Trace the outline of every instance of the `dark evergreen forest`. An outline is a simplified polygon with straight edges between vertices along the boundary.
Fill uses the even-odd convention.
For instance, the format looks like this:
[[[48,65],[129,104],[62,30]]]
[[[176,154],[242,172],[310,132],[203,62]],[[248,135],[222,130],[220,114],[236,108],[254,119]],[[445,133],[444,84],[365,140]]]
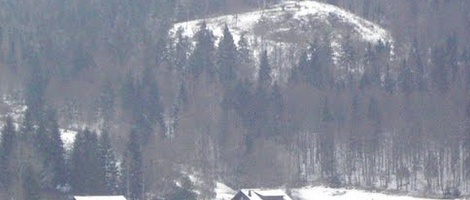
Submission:
[[[384,42],[356,45],[354,39],[342,44],[345,54],[339,63],[345,70],[338,74],[328,40],[312,41],[298,53],[280,49],[291,57],[289,71],[274,75],[279,68],[275,53],[264,49],[253,49],[244,37],[235,42],[229,26],[222,27],[223,37],[216,40],[211,29],[202,24],[193,38],[185,37],[180,31],[173,35],[169,33],[174,23],[190,20],[262,9],[281,1],[277,0],[50,0],[0,0],[0,92],[26,107],[21,117],[3,116],[0,143],[0,199],[38,200],[43,199],[63,199],[71,195],[125,195],[129,200],[158,199],[214,199],[215,181],[223,182],[233,188],[298,187],[314,184],[323,184],[333,187],[352,187],[403,192],[416,191],[422,195],[438,197],[457,197],[470,195],[470,72],[470,1],[380,0],[323,0],[389,29],[395,44]],[[72,148],[66,148],[60,136],[63,128],[77,132]],[[197,185],[199,193],[193,192],[196,185],[187,176],[198,173],[204,183]],[[12,109],[0,104],[0,114]]]

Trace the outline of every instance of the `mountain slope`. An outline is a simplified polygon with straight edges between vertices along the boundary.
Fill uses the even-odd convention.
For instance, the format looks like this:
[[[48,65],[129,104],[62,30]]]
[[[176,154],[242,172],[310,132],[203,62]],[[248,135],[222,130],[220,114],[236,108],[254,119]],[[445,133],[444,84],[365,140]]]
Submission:
[[[267,9],[242,13],[188,21],[175,24],[170,31],[170,35],[175,36],[178,30],[182,31],[182,35],[192,38],[199,29],[201,24],[205,22],[208,29],[212,30],[216,40],[216,44],[223,35],[223,29],[227,24],[233,35],[236,44],[244,34],[248,44],[253,51],[254,61],[258,61],[261,50],[265,49],[274,57],[271,62],[275,79],[285,83],[293,63],[297,63],[299,55],[311,44],[324,44],[330,46],[332,54],[332,59],[336,67],[335,71],[344,71],[344,60],[348,59],[345,55],[346,44],[357,51],[358,55],[363,54],[368,44],[389,44],[393,52],[393,36],[385,29],[352,13],[333,5],[312,1],[284,1]],[[349,69],[360,72],[364,70]],[[257,70],[254,70],[254,78]],[[357,61],[346,61],[361,63]]]
[[[216,37],[221,37],[223,33],[222,28],[226,25],[230,27],[234,36],[235,42],[239,39],[241,34],[245,33],[252,36],[267,37],[263,39],[283,42],[295,42],[291,39],[281,37],[283,33],[287,33],[307,37],[304,39],[309,39],[308,33],[312,32],[314,28],[331,29],[331,34],[341,35],[348,33],[366,42],[392,42],[393,40],[389,32],[377,25],[347,11],[338,7],[331,5],[314,1],[303,1],[299,2],[293,1],[285,1],[267,9],[243,13],[189,21],[175,24],[171,31],[174,33],[180,28],[184,29],[184,35],[191,37],[197,32],[200,24],[205,20],[209,29],[212,29]],[[341,32],[346,30],[346,33]]]

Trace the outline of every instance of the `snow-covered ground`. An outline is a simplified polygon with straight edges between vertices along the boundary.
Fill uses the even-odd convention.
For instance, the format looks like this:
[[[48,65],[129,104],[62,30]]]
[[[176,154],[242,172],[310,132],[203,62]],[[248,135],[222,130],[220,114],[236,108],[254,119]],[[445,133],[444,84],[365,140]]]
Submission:
[[[310,21],[315,20],[324,21],[333,16],[339,22],[349,25],[351,31],[359,35],[365,41],[374,43],[378,41],[387,42],[393,42],[392,37],[388,31],[375,24],[345,10],[332,5],[313,1],[302,1],[300,2],[288,0],[267,9],[243,13],[189,21],[175,24],[171,30],[173,34],[180,28],[184,30],[182,34],[191,38],[197,31],[201,23],[205,21],[208,28],[212,30],[217,39],[223,35],[223,29],[226,24],[231,30],[236,43],[242,34],[254,35],[256,26],[267,21],[275,21],[289,15],[289,22],[298,21]],[[270,30],[279,32],[286,31],[291,31],[292,27],[286,27],[275,30]]]
[[[74,142],[77,134],[77,132],[75,131],[64,129],[60,129],[61,137],[62,141],[64,145],[64,147],[66,151],[70,151],[73,147]]]
[[[273,57],[271,65],[273,66],[272,74],[275,80],[281,83],[287,81],[288,74],[289,70],[292,66],[292,61],[298,58],[291,58],[299,55],[314,41],[318,41],[329,42],[332,50],[332,58],[335,65],[339,68],[343,67],[339,61],[342,59],[344,53],[343,48],[343,44],[356,44],[350,41],[357,41],[357,45],[368,43],[374,44],[380,42],[388,43],[392,46],[391,53],[393,55],[394,40],[390,32],[378,25],[337,6],[319,2],[306,0],[302,1],[285,0],[280,3],[265,9],[248,12],[201,19],[178,23],[173,26],[170,31],[170,35],[176,38],[177,31],[181,30],[182,35],[192,39],[204,21],[206,23],[206,27],[212,31],[215,37],[215,46],[223,35],[223,30],[226,25],[230,30],[233,36],[235,42],[237,45],[242,35],[244,35],[253,54],[256,68],[259,57],[262,50],[267,50],[270,56]],[[255,79],[257,70],[255,69],[252,79]],[[364,46],[358,46],[358,48],[364,48]]]
[[[425,200],[427,199],[408,196],[404,196],[387,194],[377,193],[360,190],[350,189],[338,189],[328,188],[321,186],[317,186],[315,187],[308,187],[297,189],[292,189],[292,195],[294,199],[307,200],[319,200],[317,199],[326,200]]]
[[[360,190],[352,189],[339,189],[329,188],[322,186],[317,186],[313,187],[307,187],[295,189],[290,189],[291,197],[295,200],[432,200],[430,199],[422,198],[407,196],[378,193]],[[224,184],[217,181],[217,187],[215,188],[216,196],[216,200],[229,200],[233,197],[236,192],[232,189]]]

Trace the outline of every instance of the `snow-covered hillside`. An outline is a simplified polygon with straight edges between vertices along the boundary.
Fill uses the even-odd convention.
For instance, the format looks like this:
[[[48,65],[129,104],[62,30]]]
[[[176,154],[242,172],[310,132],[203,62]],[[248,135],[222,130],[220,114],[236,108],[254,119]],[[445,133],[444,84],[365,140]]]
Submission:
[[[286,76],[282,76],[282,74],[288,73],[293,63],[297,63],[297,57],[304,50],[314,41],[319,41],[329,45],[332,50],[332,58],[336,66],[341,67],[341,60],[344,54],[344,44],[354,45],[359,49],[364,49],[366,44],[370,43],[375,44],[379,42],[391,44],[393,52],[393,39],[390,33],[385,29],[346,10],[329,4],[312,1],[299,1],[286,0],[267,9],[203,19],[194,20],[175,24],[169,34],[175,36],[179,29],[182,31],[182,35],[192,38],[199,29],[201,24],[205,22],[208,29],[212,30],[216,40],[216,46],[218,41],[223,35],[223,28],[227,25],[232,33],[236,44],[244,34],[248,44],[253,51],[254,60],[258,61],[257,57],[263,49],[268,50],[269,54],[273,56],[271,63],[274,66],[273,73],[274,78],[284,78],[280,81],[286,81]]]
[[[349,33],[359,36],[363,40],[369,42],[375,42],[379,41],[386,42],[392,42],[392,38],[389,32],[381,27],[358,16],[338,7],[331,5],[314,1],[286,1],[266,9],[243,13],[196,20],[185,22],[175,24],[171,31],[174,33],[180,28],[184,29],[184,36],[192,37],[198,29],[200,24],[204,21],[207,23],[207,27],[213,31],[216,37],[221,37],[223,33],[223,27],[226,25],[230,27],[234,36],[234,40],[238,41],[241,34],[245,34],[259,36],[268,36],[264,39],[271,40],[278,40],[286,42],[289,40],[280,36],[283,32],[292,33],[293,31],[300,35],[309,32],[316,23],[328,23],[335,26],[340,24],[346,27]],[[267,24],[266,31],[258,30]],[[341,34],[335,30],[331,30],[337,34]],[[335,29],[340,29],[340,27],[332,27]],[[279,24],[274,23],[279,22]]]

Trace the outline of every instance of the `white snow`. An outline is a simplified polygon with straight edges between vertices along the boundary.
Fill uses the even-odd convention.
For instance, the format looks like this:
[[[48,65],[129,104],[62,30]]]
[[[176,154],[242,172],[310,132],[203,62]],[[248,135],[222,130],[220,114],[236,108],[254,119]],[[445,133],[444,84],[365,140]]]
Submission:
[[[354,30],[358,32],[362,36],[365,41],[374,42],[380,41],[387,42],[391,42],[391,37],[388,32],[377,25],[345,10],[339,8],[335,6],[328,4],[321,3],[314,1],[304,1],[297,4],[302,7],[296,14],[295,17],[300,18],[304,17],[308,15],[313,15],[318,18],[326,18],[331,14],[335,14],[338,18],[344,22],[349,23],[354,25]],[[286,1],[285,3],[295,4],[295,1]]]
[[[315,200],[319,199],[326,200],[379,200],[377,199],[384,200],[427,200],[429,199],[407,196],[391,195],[387,194],[377,193],[359,190],[351,189],[338,189],[328,188],[321,186],[315,187],[308,187],[297,189],[292,190],[292,194],[300,199],[305,200]]]
[[[242,189],[241,191],[245,196],[249,198],[249,200],[260,200],[267,199],[270,197],[282,197],[283,200],[292,200],[283,190],[277,189]]]
[[[288,0],[267,9],[249,12],[202,19],[178,23],[174,25],[170,32],[175,34],[178,29],[183,28],[183,36],[193,37],[199,28],[200,24],[205,21],[209,29],[213,31],[214,37],[219,38],[223,36],[223,29],[225,25],[230,26],[235,42],[237,43],[242,33],[254,34],[254,28],[258,23],[264,19],[272,20],[283,16],[287,13],[292,14],[294,19],[301,20],[309,18],[313,18],[323,20],[330,16],[334,16],[341,22],[351,25],[353,31],[360,35],[364,41],[375,43],[379,41],[386,42],[392,42],[392,37],[388,31],[375,24],[345,10],[332,5],[313,1],[303,1],[299,2]],[[283,28],[279,31],[284,31],[289,30],[288,28]]]
[[[338,188],[338,189],[321,186],[311,186],[307,187],[290,189],[292,197],[290,198],[300,200],[432,200],[428,198],[421,198],[409,196],[401,195],[386,194],[361,190],[354,189],[350,189]],[[235,196],[235,192],[227,186],[222,183],[217,182],[217,187],[215,188],[216,196],[216,200],[229,200]],[[252,190],[252,199],[255,200],[261,199],[255,194],[270,196],[269,195],[275,196],[285,194],[284,190],[276,189],[272,190],[264,189],[259,190]],[[248,189],[240,190],[247,195],[250,190]]]
[[[22,101],[18,100],[18,98],[13,95],[9,94],[5,94],[1,96],[0,101],[0,112],[2,112],[0,117],[1,118],[5,118],[6,116],[11,117],[14,123],[16,128],[18,129],[20,125],[20,123],[23,119],[24,114],[27,110],[27,106]],[[3,126],[4,120],[2,119],[0,122],[0,127]],[[3,108],[1,107],[4,106]]]
[[[77,200],[125,200],[127,199],[123,196],[74,196],[74,199]]]
[[[298,55],[309,43],[318,39],[326,39],[322,36],[329,36],[333,53],[332,57],[335,65],[339,67],[341,64],[339,61],[343,53],[342,46],[344,36],[348,35],[348,38],[354,39],[362,43],[375,43],[382,42],[390,43],[393,52],[393,38],[387,30],[346,10],[330,4],[307,0],[301,1],[286,0],[280,3],[263,10],[254,11],[195,20],[177,23],[170,29],[170,35],[175,38],[177,31],[182,29],[182,35],[192,39],[204,21],[208,29],[212,31],[215,38],[215,45],[218,45],[219,40],[223,37],[223,29],[227,24],[233,36],[234,41],[237,45],[242,35],[245,35],[248,44],[253,51],[254,61],[254,66],[258,66],[259,56],[263,50],[267,50],[271,57],[276,55],[272,65],[274,67],[272,73],[274,80],[282,83],[287,81],[287,75],[292,65],[289,54]],[[256,77],[256,73],[257,69],[254,69],[253,77]],[[192,40],[193,46],[196,40]]]
[[[72,149],[77,133],[78,132],[70,130],[64,129],[60,129],[61,138],[64,145],[65,150],[68,151]]]
[[[220,182],[216,182],[216,187],[214,190],[214,191],[216,194],[216,200],[231,200],[234,196],[236,193],[236,191],[235,191],[226,185]]]

